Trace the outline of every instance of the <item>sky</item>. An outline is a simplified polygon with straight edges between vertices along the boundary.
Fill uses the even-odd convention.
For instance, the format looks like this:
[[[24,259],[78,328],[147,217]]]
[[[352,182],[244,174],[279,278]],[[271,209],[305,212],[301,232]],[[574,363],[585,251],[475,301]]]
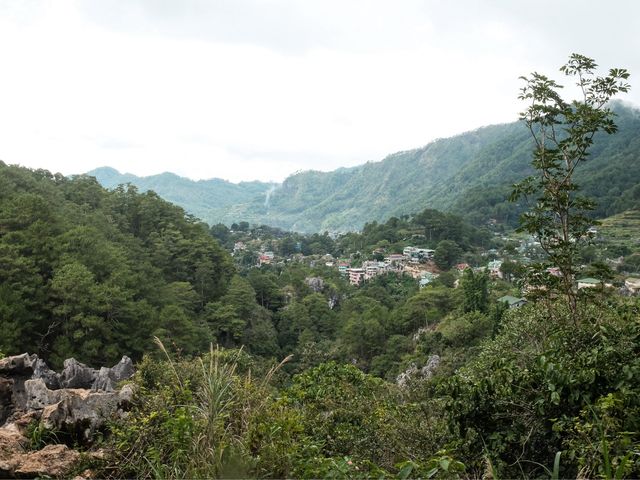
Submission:
[[[405,0],[0,0],[0,161],[75,175],[104,165],[141,176],[169,171],[194,179],[221,178],[236,182],[250,180],[281,181],[288,175],[305,169],[326,171],[383,159],[387,154],[420,147],[437,138],[448,137],[486,125],[514,121],[524,107],[517,98],[522,76],[536,70],[566,83],[558,69],[574,51],[595,59],[604,73],[613,66],[630,70],[632,90],[623,99],[640,106],[640,3],[635,0],[541,0],[537,1]]]

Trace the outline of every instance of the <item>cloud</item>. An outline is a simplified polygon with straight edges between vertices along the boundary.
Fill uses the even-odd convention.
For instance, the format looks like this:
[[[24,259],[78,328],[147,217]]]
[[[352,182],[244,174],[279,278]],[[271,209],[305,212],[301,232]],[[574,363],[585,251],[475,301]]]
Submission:
[[[308,169],[326,170],[378,160],[391,153],[420,146],[435,138],[449,136],[484,125],[514,120],[522,107],[516,99],[520,76],[536,69],[561,79],[557,69],[574,50],[594,57],[605,67],[622,66],[631,69],[632,79],[640,78],[639,39],[635,33],[640,4],[629,1],[610,2],[605,12],[581,2],[450,1],[314,0],[201,0],[55,1],[26,0],[22,2],[0,2],[0,44],[12,46],[0,50],[0,159],[74,174],[105,164],[141,175],[169,170],[194,178],[220,177],[235,180],[280,180],[293,171]],[[639,105],[640,88],[635,88],[627,99]]]

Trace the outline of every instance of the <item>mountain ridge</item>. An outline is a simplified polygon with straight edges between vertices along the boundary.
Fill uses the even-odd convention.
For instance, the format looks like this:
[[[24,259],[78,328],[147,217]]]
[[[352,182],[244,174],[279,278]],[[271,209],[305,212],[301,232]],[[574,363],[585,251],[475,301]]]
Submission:
[[[179,205],[208,223],[231,223],[244,220],[302,232],[359,230],[367,221],[383,221],[390,217],[414,213],[428,207],[459,214],[478,224],[491,219],[514,226],[525,205],[510,204],[507,200],[512,184],[531,173],[530,161],[533,145],[530,134],[521,122],[485,126],[447,138],[437,139],[419,148],[393,153],[380,160],[353,167],[343,167],[329,172],[311,171],[296,172],[279,184],[256,181],[233,183],[218,179],[194,181],[180,177],[153,176],[140,178],[130,174],[113,175],[113,169],[88,171],[106,188],[114,188],[116,184],[129,182],[143,189],[153,189],[162,197]],[[618,133],[611,136],[599,134],[591,151],[590,158],[577,173],[576,179],[584,188],[585,193],[600,203],[595,215],[604,217],[635,206],[640,202],[640,171],[635,166],[640,155],[640,110],[616,101],[611,107],[617,115]]]

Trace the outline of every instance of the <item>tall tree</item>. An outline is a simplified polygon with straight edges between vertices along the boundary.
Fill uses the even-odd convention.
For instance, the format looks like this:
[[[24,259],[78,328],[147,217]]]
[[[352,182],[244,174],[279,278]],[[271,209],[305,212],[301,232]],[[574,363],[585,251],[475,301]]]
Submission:
[[[473,312],[475,311],[485,313],[488,308],[488,276],[484,273],[474,273],[472,269],[467,268],[464,272],[460,282],[460,286],[463,292],[463,308],[464,312]]]
[[[561,275],[557,281],[552,276],[544,275],[544,265],[540,265],[530,280],[533,284],[543,282],[548,291],[555,290],[565,296],[574,320],[577,321],[577,310],[576,294],[573,287],[576,259],[580,243],[588,238],[588,229],[594,223],[588,216],[588,212],[594,209],[594,202],[578,193],[579,188],[573,179],[576,167],[587,160],[596,133],[600,131],[611,134],[618,130],[613,120],[614,114],[607,105],[611,98],[621,92],[627,92],[630,87],[626,80],[630,77],[626,69],[611,69],[606,77],[593,74],[597,66],[594,60],[579,54],[572,54],[566,64],[559,69],[564,74],[577,80],[576,84],[581,92],[579,100],[565,101],[558,91],[563,87],[547,76],[534,72],[528,77],[521,77],[525,82],[519,98],[531,104],[521,115],[535,142],[532,164],[536,173],[515,185],[511,197],[514,201],[522,197],[535,196],[535,205],[521,217],[521,230],[537,236],[543,249],[547,253],[549,262],[560,269]]]

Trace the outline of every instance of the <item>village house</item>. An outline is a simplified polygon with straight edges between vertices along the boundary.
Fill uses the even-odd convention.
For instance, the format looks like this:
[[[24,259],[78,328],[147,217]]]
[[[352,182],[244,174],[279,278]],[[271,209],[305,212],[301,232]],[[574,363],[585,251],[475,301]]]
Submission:
[[[460,263],[455,266],[455,268],[458,273],[462,274],[466,269],[470,268],[470,265],[467,263]]]
[[[365,277],[365,269],[361,268],[347,268],[347,272],[349,276],[349,280],[350,284],[356,286],[360,285],[363,281]]]
[[[595,288],[601,285],[603,285],[602,284],[601,280],[587,277],[587,278],[578,279],[577,282],[577,286],[578,290],[585,288]]]
[[[489,275],[493,278],[498,278],[502,279],[503,275],[501,269],[500,269],[502,265],[502,260],[493,260],[495,261],[490,261],[487,266],[487,271],[488,269]]]
[[[498,298],[497,302],[503,302],[507,304],[509,309],[521,307],[527,303],[527,299],[520,297],[520,298],[508,295]]]
[[[347,271],[350,266],[350,264],[346,262],[339,262],[338,265],[338,269],[339,273],[343,275],[347,275]]]
[[[259,256],[259,264],[260,266],[264,265],[268,265],[272,263],[274,259],[275,255],[272,251],[268,251],[261,253]]]
[[[433,250],[423,248],[408,246],[403,249],[403,254],[406,259],[412,263],[419,263],[423,261],[427,261],[432,259],[434,255],[435,251]]]
[[[630,277],[625,280],[625,287],[628,292],[633,295],[637,295],[640,291],[640,278],[639,278]]]
[[[419,288],[421,289],[425,287],[434,281],[439,275],[428,271],[425,271],[421,272],[421,277],[419,283]]]

